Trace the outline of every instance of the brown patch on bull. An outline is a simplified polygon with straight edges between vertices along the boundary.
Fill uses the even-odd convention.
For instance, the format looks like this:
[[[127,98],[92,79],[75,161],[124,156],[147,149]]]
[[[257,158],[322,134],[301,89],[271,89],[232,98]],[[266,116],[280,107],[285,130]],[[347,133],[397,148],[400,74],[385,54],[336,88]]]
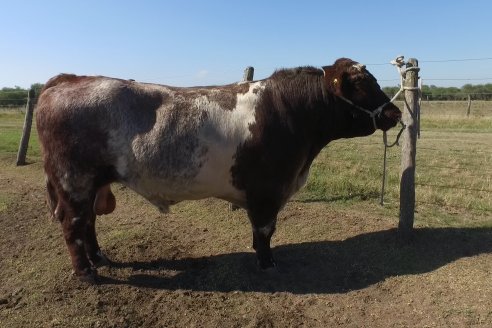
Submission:
[[[202,96],[206,97],[209,101],[217,103],[222,109],[231,111],[235,108],[237,101],[237,94],[246,94],[249,90],[250,86],[250,82],[243,82],[241,83],[232,84],[221,86],[205,86],[185,88],[168,87],[173,91],[180,95],[186,101],[190,102],[199,97]]]
[[[250,83],[240,83],[238,84],[234,84],[226,86],[222,88],[217,92],[212,92],[207,96],[210,101],[214,101],[222,108],[226,110],[233,110],[237,103],[237,94],[244,94],[248,92],[250,87]]]
[[[106,215],[111,213],[115,210],[116,202],[114,195],[111,191],[109,183],[98,189],[94,202],[93,208],[94,212],[98,215]]]

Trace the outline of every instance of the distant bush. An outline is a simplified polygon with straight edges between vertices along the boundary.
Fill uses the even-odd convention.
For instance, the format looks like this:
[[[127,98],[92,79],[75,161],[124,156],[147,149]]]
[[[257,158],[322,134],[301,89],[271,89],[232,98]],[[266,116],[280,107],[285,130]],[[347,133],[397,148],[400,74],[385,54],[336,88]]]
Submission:
[[[0,91],[0,107],[17,107],[25,105],[27,97],[27,90],[21,88],[17,86],[13,88],[2,88]]]

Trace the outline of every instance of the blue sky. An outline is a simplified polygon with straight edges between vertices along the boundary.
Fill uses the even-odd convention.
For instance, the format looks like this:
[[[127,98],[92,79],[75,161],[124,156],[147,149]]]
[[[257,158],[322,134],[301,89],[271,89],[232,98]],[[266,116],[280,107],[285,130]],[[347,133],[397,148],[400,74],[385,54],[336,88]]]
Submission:
[[[246,66],[255,66],[255,79],[267,77],[277,68],[310,65],[317,66],[330,65],[338,57],[349,57],[365,64],[384,87],[398,84],[396,70],[386,63],[400,54],[419,59],[424,83],[442,86],[460,86],[466,83],[492,83],[492,0],[456,1],[421,0],[407,1],[313,1],[261,0],[239,1],[229,0],[95,1],[24,1],[0,0],[1,17],[0,22],[0,88],[16,86],[27,87],[36,82],[44,83],[47,79],[61,72],[89,75],[104,75],[141,81],[183,86],[231,83],[240,80]],[[431,62],[437,60],[487,58],[479,61]]]

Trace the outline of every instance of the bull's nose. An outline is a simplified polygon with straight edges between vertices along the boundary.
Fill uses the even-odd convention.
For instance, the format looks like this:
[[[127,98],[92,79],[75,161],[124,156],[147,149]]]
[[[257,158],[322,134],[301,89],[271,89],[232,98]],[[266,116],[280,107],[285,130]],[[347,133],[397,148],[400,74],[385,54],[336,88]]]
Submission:
[[[402,114],[400,110],[396,107],[394,108],[392,108],[385,111],[384,114],[387,117],[395,121],[400,121],[402,116]]]

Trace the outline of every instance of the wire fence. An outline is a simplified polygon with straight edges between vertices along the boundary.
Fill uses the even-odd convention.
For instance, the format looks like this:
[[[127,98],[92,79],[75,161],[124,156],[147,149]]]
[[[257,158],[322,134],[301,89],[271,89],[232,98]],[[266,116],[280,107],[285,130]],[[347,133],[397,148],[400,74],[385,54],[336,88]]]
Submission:
[[[434,182],[430,183],[426,180],[416,181],[417,188],[428,188],[440,190],[445,190],[449,193],[454,191],[475,194],[489,195],[492,191],[490,184],[492,177],[492,171],[485,164],[492,154],[492,150],[472,148],[453,149],[448,147],[446,150],[448,158],[442,158],[443,163],[455,157],[462,158],[471,158],[484,155],[484,166],[478,171],[470,172],[466,165],[433,165],[418,162],[417,167],[433,174],[439,175],[438,171],[447,170],[446,177],[441,173],[441,178]],[[429,89],[424,88],[421,94],[424,118],[426,111],[425,105],[434,103],[438,101],[455,101],[455,106],[444,106],[439,113],[444,114],[453,112],[464,117],[470,106],[467,102],[483,100],[485,104],[481,109],[480,116],[492,116],[492,92],[465,92],[461,90],[457,92],[425,92]],[[0,109],[17,109],[23,111],[26,105],[28,97],[27,90],[0,90]],[[433,81],[483,81],[492,80],[492,78],[444,78],[424,77],[426,82]],[[419,148],[419,155],[431,158],[437,152],[444,149],[425,145]],[[465,61],[475,61],[492,60],[492,56],[485,58],[446,60],[435,61],[431,60],[422,60],[419,62],[438,63]],[[468,184],[457,184],[450,176],[453,171],[457,174],[466,173],[466,178],[470,179]],[[381,145],[379,142],[365,141],[357,143],[357,147],[375,149]],[[437,206],[443,203],[430,200],[417,200],[417,204],[425,204]],[[364,161],[373,166],[377,166],[381,159],[375,158],[365,158]],[[393,161],[393,166],[397,168],[399,157],[391,153],[389,161]],[[465,205],[460,206],[451,204],[445,206],[467,209]],[[476,181],[484,181],[484,187],[476,187]],[[389,65],[388,63],[368,64],[369,65]],[[382,80],[383,81],[394,81],[398,83],[400,79]],[[352,146],[347,151],[354,150]],[[434,181],[432,176],[429,181]],[[490,105],[486,102],[491,100]]]

